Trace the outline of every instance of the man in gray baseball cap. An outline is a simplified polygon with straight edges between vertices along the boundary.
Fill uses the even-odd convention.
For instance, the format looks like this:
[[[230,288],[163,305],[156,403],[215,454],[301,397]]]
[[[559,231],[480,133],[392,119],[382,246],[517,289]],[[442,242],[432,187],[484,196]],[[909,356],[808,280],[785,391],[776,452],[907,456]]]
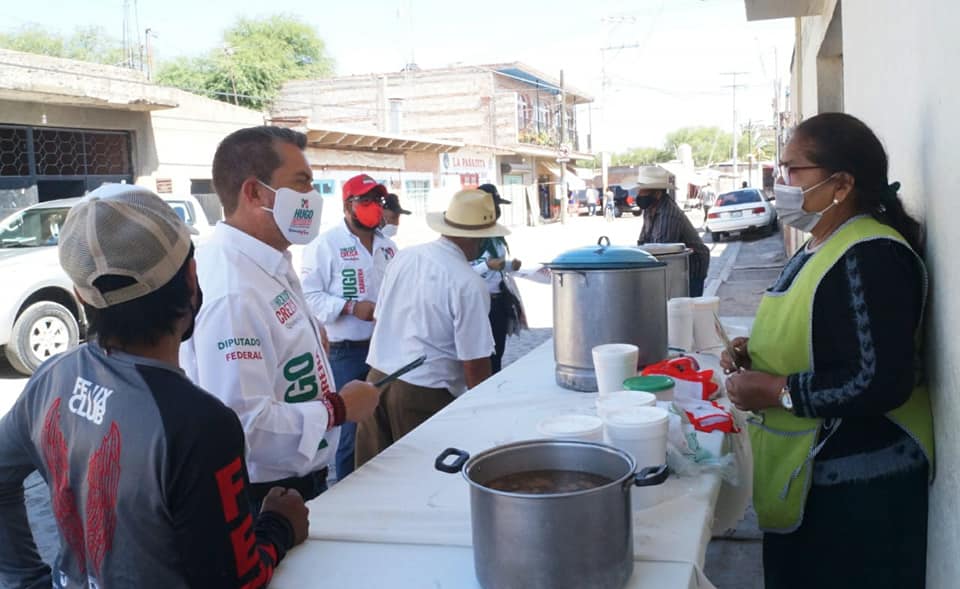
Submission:
[[[72,207],[59,235],[59,259],[90,319],[89,342],[47,361],[34,373],[13,408],[0,423],[0,585],[24,587],[264,587],[287,550],[307,537],[307,510],[296,491],[273,489],[256,520],[251,517],[243,430],[234,412],[188,380],[178,365],[179,343],[190,335],[201,298],[188,228],[165,202],[147,189],[130,185],[105,185]],[[47,484],[62,548],[51,569],[39,558],[26,514],[22,483],[31,471],[38,470]]]

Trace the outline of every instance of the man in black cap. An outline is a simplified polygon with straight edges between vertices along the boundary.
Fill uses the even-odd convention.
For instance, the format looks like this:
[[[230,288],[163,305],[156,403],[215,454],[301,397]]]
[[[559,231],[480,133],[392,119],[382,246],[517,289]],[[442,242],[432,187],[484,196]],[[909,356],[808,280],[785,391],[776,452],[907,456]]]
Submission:
[[[491,298],[489,317],[495,344],[495,353],[491,356],[492,374],[500,372],[507,334],[518,333],[525,321],[517,289],[511,287],[511,279],[507,273],[521,269],[521,260],[507,258],[509,248],[504,237],[488,237],[482,241],[479,257],[471,262],[474,269],[485,281]],[[477,188],[488,193],[493,197],[497,221],[501,215],[501,204],[511,204],[511,202],[502,198],[494,184],[483,184]]]
[[[383,223],[381,227],[381,232],[388,237],[392,239],[396,236],[398,230],[400,215],[410,215],[411,211],[402,208],[397,195],[393,193],[388,193],[384,199],[383,212]]]

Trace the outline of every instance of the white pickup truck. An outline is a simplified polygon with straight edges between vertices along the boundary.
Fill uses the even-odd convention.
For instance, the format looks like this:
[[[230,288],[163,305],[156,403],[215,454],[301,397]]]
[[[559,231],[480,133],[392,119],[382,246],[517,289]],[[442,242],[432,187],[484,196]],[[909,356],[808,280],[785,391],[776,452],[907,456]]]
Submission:
[[[69,211],[82,197],[44,202],[8,213],[0,221],[0,280],[4,285],[0,292],[0,345],[12,367],[22,374],[29,375],[45,360],[76,345],[86,336],[87,324],[83,309],[74,292],[72,283],[60,266],[56,247],[59,230]],[[161,195],[191,228],[195,243],[201,242],[214,230],[199,202],[192,196]]]

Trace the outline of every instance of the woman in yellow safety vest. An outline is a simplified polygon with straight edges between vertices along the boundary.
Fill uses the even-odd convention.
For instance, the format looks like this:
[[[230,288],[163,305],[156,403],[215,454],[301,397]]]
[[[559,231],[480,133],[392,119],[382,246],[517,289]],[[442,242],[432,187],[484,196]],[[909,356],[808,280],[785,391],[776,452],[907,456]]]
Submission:
[[[929,398],[921,376],[920,333],[927,287],[919,224],[906,213],[898,195],[899,183],[888,184],[888,158],[879,140],[863,122],[845,113],[824,113],[802,122],[782,154],[774,200],[781,221],[812,235],[790,260],[761,301],[750,337],[734,340],[735,358],[725,353],[721,363],[727,372],[726,393],[737,408],[754,414],[747,420],[754,460],[753,498],[763,536],[765,589],[851,587],[889,588],[924,587],[925,575],[928,490],[934,471],[933,429]]]

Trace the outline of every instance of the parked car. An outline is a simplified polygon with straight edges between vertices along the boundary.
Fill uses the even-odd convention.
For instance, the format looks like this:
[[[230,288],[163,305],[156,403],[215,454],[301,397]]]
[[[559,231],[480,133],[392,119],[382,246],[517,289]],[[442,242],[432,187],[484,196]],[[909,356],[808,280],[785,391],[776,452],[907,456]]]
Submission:
[[[29,375],[45,360],[76,345],[86,337],[87,322],[82,305],[74,292],[72,283],[59,264],[57,249],[59,231],[71,207],[80,201],[80,197],[45,202],[10,212],[0,222],[0,279],[6,284],[0,291],[0,345],[12,367],[22,374]],[[213,231],[196,198],[189,196],[164,198],[191,228],[195,242],[200,242]]]
[[[739,234],[752,231],[773,233],[777,228],[777,218],[774,206],[761,190],[754,188],[747,188],[719,195],[707,214],[706,223],[706,230],[710,232],[711,239],[716,242],[732,234]]]
[[[619,217],[626,212],[630,212],[635,216],[640,216],[643,212],[636,203],[636,198],[639,187],[635,184],[623,186],[615,184],[608,187],[612,190],[614,195],[614,216]]]

